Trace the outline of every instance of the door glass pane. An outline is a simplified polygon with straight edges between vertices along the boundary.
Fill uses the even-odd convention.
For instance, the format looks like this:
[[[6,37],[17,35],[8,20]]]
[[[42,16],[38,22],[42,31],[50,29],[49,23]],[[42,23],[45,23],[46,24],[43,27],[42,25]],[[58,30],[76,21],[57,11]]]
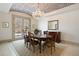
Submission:
[[[15,18],[15,32],[17,33],[21,33],[22,29],[22,18],[17,18],[19,17]]]
[[[30,31],[30,23],[29,19],[24,19],[24,28],[25,28]]]
[[[16,17],[15,20],[15,39],[19,39],[22,38],[22,18],[18,17]]]

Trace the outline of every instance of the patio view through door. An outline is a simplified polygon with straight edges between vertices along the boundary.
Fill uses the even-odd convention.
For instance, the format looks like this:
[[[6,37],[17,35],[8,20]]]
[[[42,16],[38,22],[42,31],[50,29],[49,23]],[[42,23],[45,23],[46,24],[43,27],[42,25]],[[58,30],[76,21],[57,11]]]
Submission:
[[[30,25],[30,19],[21,17],[16,16],[15,18],[14,16],[14,34],[15,40],[19,39],[23,39],[24,28],[25,30],[27,28],[29,31],[31,26]]]

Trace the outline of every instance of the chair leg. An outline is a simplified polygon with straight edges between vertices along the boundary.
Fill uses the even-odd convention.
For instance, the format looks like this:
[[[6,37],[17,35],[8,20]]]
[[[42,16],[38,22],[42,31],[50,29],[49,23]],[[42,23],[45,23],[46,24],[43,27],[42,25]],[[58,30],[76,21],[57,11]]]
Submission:
[[[26,41],[23,43],[26,44]]]
[[[51,44],[51,56],[52,54],[52,42]]]
[[[43,52],[44,54],[45,47],[43,44]]]
[[[33,51],[35,54],[35,46],[33,44]]]
[[[27,43],[27,49],[28,47],[28,41]]]
[[[28,49],[28,42],[25,41],[24,43]]]
[[[43,53],[44,51],[44,44],[43,46]]]
[[[29,49],[31,49],[31,44],[29,42]]]
[[[54,53],[55,51],[55,42],[54,44]]]

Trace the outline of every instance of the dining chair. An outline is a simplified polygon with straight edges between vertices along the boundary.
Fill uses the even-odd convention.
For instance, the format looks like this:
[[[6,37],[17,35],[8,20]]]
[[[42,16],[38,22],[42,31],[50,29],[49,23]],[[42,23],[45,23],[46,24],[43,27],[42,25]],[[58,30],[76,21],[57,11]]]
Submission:
[[[54,47],[54,53],[55,51],[55,42],[53,40],[53,43],[51,39],[46,39],[48,40],[44,42],[46,43],[43,44],[43,51],[45,51],[47,49],[48,52],[49,50],[48,51],[49,47],[50,49],[51,52],[50,52],[52,56],[52,47]]]
[[[50,48],[51,48],[51,56],[52,54],[52,47],[54,47],[54,53],[55,51],[55,43],[57,36],[56,34],[54,37],[49,34],[48,31],[44,31],[44,32],[45,35],[49,35],[53,38],[48,38],[45,42],[43,46],[44,49],[43,50],[47,47]]]
[[[24,35],[24,43],[27,44],[27,49],[29,45],[29,43],[30,41],[28,36],[26,35]]]
[[[33,49],[33,52],[35,52],[35,46],[38,45],[39,47],[39,42],[40,41],[36,40],[35,41],[34,34],[30,32],[28,32],[28,36],[30,43],[29,41],[30,45],[30,49],[32,45]]]
[[[43,33],[44,35],[48,35],[48,31],[44,31]]]

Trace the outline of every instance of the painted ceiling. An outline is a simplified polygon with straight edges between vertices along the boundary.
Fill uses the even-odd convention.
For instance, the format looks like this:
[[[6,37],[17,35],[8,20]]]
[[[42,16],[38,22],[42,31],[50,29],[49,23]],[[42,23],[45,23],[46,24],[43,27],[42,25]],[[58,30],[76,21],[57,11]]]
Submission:
[[[50,12],[63,8],[71,5],[75,3],[13,3],[10,9],[10,11],[15,11],[29,14],[30,16],[32,13],[32,12],[36,11],[37,7],[38,8],[42,11],[46,13]]]

